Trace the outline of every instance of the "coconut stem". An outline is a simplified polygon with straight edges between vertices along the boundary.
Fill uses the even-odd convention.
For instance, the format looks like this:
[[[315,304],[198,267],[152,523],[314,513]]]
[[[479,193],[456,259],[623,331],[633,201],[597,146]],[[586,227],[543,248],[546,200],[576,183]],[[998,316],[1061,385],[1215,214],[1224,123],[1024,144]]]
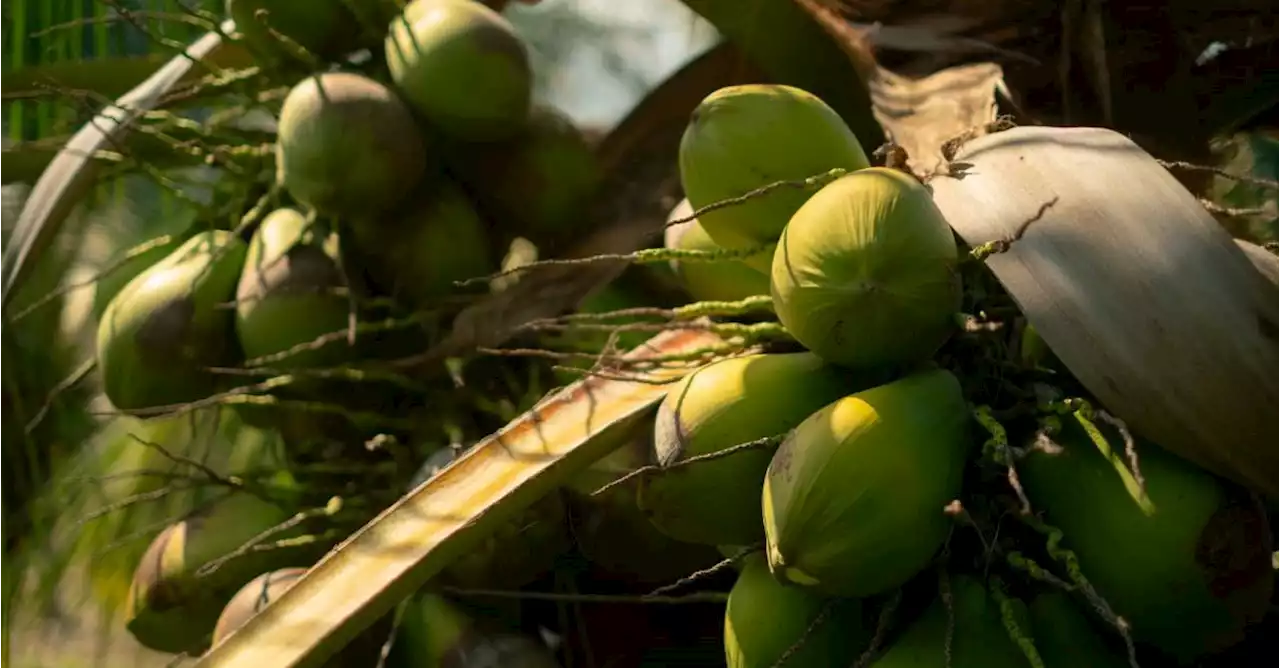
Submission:
[[[1033,638],[1022,628],[1016,617],[1012,599],[1007,596],[1004,590],[1002,581],[997,577],[992,577],[989,585],[989,589],[999,608],[1002,622],[1008,636],[1020,649],[1033,668],[1044,668],[1044,663],[1035,646]]]

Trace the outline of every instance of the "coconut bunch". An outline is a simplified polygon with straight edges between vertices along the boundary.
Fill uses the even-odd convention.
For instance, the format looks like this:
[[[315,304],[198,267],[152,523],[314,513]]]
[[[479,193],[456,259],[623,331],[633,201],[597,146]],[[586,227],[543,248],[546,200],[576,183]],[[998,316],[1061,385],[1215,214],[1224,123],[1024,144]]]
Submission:
[[[692,300],[675,317],[708,316],[731,350],[673,384],[656,414],[651,440],[611,456],[614,472],[631,472],[609,500],[590,495],[589,503],[631,508],[676,544],[715,546],[739,568],[724,616],[724,652],[729,666],[945,666],[1064,666],[1191,665],[1223,654],[1261,626],[1274,594],[1272,519],[1253,491],[1198,465],[1125,425],[1075,379],[981,262],[999,247],[970,248],[956,237],[927,186],[909,172],[871,164],[856,136],[820,98],[783,85],[743,85],[718,90],[694,109],[680,146],[679,170],[686,199],[671,214],[663,250],[644,251],[637,262],[668,262]]]
[[[238,191],[247,203],[230,221],[198,219],[184,231],[137,250],[98,287],[96,355],[104,394],[116,410],[144,420],[166,420],[229,405],[243,424],[278,433],[284,445],[277,472],[225,471],[236,492],[207,504],[157,533],[136,569],[125,610],[126,625],[139,643],[164,652],[197,654],[224,635],[237,591],[269,573],[306,566],[420,480],[410,479],[420,466],[446,460],[515,417],[547,391],[552,365],[535,360],[459,359],[425,370],[408,359],[439,341],[454,314],[499,287],[481,279],[496,271],[513,241],[546,253],[581,233],[582,208],[594,195],[600,172],[593,149],[566,115],[533,103],[528,47],[500,13],[471,0],[418,0],[407,4],[227,0],[236,34],[281,96],[262,95],[275,117],[277,135],[257,180]],[[479,553],[441,574],[443,584],[517,588],[547,570],[569,546],[563,507],[549,500]],[[527,537],[524,527],[536,519],[539,529]]]

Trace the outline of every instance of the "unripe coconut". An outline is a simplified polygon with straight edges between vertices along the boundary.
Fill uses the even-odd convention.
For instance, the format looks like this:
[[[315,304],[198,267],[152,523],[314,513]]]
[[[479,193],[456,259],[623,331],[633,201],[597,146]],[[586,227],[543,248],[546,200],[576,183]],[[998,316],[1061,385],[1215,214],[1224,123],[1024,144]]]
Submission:
[[[1128,663],[1125,658],[1107,645],[1094,627],[1067,594],[1057,591],[1040,594],[1032,600],[1029,609],[1033,640],[1046,668],[1127,668]]]
[[[385,42],[385,57],[394,84],[419,113],[448,136],[463,141],[491,141],[512,137],[524,126],[531,108],[533,75],[526,46],[506,19],[485,5],[471,0],[413,0],[391,24]]]
[[[898,170],[872,168],[848,175],[825,186],[798,210],[782,235],[772,261],[772,293],[776,315],[796,340],[829,362],[856,368],[908,364],[929,358],[950,335],[961,298],[956,245],[950,228],[923,185]]]
[[[915,373],[903,379],[840,399],[813,414],[795,428],[773,456],[763,488],[763,516],[770,567],[778,579],[811,587],[832,596],[871,596],[899,586],[926,567],[952,527],[943,509],[960,493],[963,467],[970,448],[970,413],[957,379],[948,371],[937,369]]]
[[[671,267],[688,293],[697,301],[738,301],[755,295],[770,295],[769,277],[739,260],[728,260],[713,262],[692,261],[687,263],[676,260],[671,262]],[[701,251],[719,251],[724,249],[712,240],[698,220],[694,220],[667,227],[664,235],[665,247],[671,249]],[[681,201],[668,217],[668,222],[688,217],[694,210],[687,199]]]
[[[678,541],[659,531],[637,506],[636,495],[639,479],[634,478],[611,487],[602,494],[593,496],[594,492],[650,463],[652,447],[652,432],[647,430],[641,437],[632,439],[589,467],[570,481],[567,491],[572,529],[571,534],[580,554],[594,567],[592,574],[594,579],[656,585],[667,584],[696,571],[713,566],[721,560],[710,547]]]
[[[749,84],[723,88],[706,97],[695,109],[679,146],[679,170],[684,193],[695,210],[720,201],[736,197],[778,181],[803,179],[835,169],[860,170],[870,165],[855,135],[837,114],[819,98],[804,90],[784,85]],[[714,241],[725,248],[742,249],[775,242],[792,216],[813,193],[795,188],[782,188],[746,202],[704,214],[699,221]],[[766,253],[747,258],[748,264],[767,274],[770,259]]]
[[[809,352],[782,354],[761,354],[725,359],[694,371],[672,387],[661,405],[655,420],[653,459],[663,470],[643,477],[637,502],[660,530],[682,541],[707,544],[752,544],[764,536],[759,495],[774,448],[750,448],[728,456],[683,466],[673,466],[691,457],[718,452],[740,444],[786,433],[824,405],[850,393],[868,387],[873,383],[830,366]]]
[[[431,305],[441,296],[460,291],[455,282],[492,273],[495,268],[488,241],[486,225],[463,190],[456,183],[446,179],[417,201],[374,225],[352,227],[354,241],[364,255],[372,260],[367,270],[376,284],[388,293],[414,308],[423,308]]]
[[[329,60],[336,59],[354,47],[352,25],[354,19],[341,0],[308,0],[302,3],[295,0],[226,0],[226,15],[236,23],[236,29],[253,52],[269,58],[295,59],[290,51],[272,32],[285,36],[319,58]],[[266,11],[260,20],[257,15],[258,11]]]
[[[247,360],[285,352],[299,345],[311,343],[323,335],[344,330],[348,324],[348,300],[340,291],[345,285],[340,267],[337,235],[317,224],[308,225],[305,215],[294,209],[285,208],[274,211],[263,219],[251,242],[237,291],[236,330],[243,351]],[[351,355],[347,340],[343,337],[321,347],[298,352],[266,366],[284,368],[336,366]]]
[[[940,598],[935,600],[918,619],[907,628],[880,657],[870,664],[870,668],[1028,668],[1029,664],[1021,650],[1010,638],[1004,626],[999,606],[978,580],[969,576],[950,577],[949,587],[951,600],[950,607]],[[1015,618],[1025,630],[1026,606],[1014,599]],[[948,652],[947,639],[952,641]]]
[[[127,628],[140,643],[155,650],[173,653],[202,649],[224,606],[237,590],[257,574],[278,568],[305,564],[322,552],[318,547],[284,548],[249,552],[231,559],[204,575],[196,575],[202,567],[233,552],[254,537],[288,519],[291,513],[284,508],[244,492],[237,492],[206,510],[168,527],[153,540],[136,569],[126,604]],[[300,535],[301,529],[283,531],[271,539],[278,540]]]
[[[194,401],[214,394],[223,379],[206,369],[234,364],[237,355],[233,329],[233,311],[219,306],[232,300],[246,252],[245,244],[229,231],[213,230],[195,235],[168,256],[130,281],[110,302],[99,323],[97,334],[97,356],[104,392],[118,410],[134,410]]]
[[[747,558],[744,567],[730,593],[726,604],[724,635],[725,660],[729,668],[771,668],[803,637],[803,644],[787,658],[785,665],[793,668],[851,666],[870,644],[871,634],[863,624],[861,600],[855,599],[827,599],[810,591],[782,584],[772,577],[764,554],[753,554]],[[825,618],[810,630],[817,617],[824,614]]]
[[[185,242],[186,237],[184,236],[153,247],[122,262],[105,275],[99,277],[95,282],[94,297],[92,309],[96,318],[100,319],[111,301],[124,287],[141,273],[167,257]]]
[[[223,609],[217,621],[213,634],[212,645],[217,645],[290,589],[301,579],[308,569],[299,567],[294,567],[271,571],[258,576],[243,586]],[[344,668],[350,666],[370,666],[377,665],[381,650],[390,630],[390,618],[383,618],[324,662],[321,668]]]
[[[279,118],[276,150],[277,180],[297,200],[324,213],[368,218],[391,208],[421,182],[428,166],[425,140],[407,106],[391,89],[362,75],[346,72],[328,72],[309,76],[294,86],[284,101]]]
[[[1275,587],[1266,514],[1222,480],[1140,439],[1134,441],[1146,493],[1142,498],[1134,478],[1117,473],[1125,458],[1122,437],[1108,425],[1097,425],[1109,445],[1097,447],[1077,422],[1067,419],[1054,447],[1035,447],[1019,464],[1018,473],[1033,507],[1064,532],[1063,547],[1075,551],[1082,571],[1097,591],[1131,626],[1134,637],[1154,645],[1184,663],[1204,653],[1226,648],[1241,639],[1246,625],[1262,617]]]
[[[460,147],[451,158],[450,165],[488,213],[498,222],[510,228],[504,231],[507,238],[523,237],[531,241],[543,252],[585,231],[593,220],[586,210],[601,181],[603,172],[593,148],[569,118],[553,108],[539,107],[534,110],[527,128],[511,140],[488,144],[468,144]]]
[[[412,598],[406,605],[392,650],[389,665],[422,667],[447,666],[457,668],[560,668],[544,645],[524,635],[490,631],[449,600],[436,593],[422,592]]]

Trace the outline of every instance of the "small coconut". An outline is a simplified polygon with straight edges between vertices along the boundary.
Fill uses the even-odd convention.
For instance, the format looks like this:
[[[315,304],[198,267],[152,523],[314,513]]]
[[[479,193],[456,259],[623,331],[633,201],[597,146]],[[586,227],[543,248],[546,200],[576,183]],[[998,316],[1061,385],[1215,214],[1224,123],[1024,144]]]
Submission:
[[[495,270],[489,243],[487,226],[464,191],[453,180],[445,179],[418,198],[373,225],[353,227],[353,241],[370,262],[367,271],[381,289],[414,308],[425,308],[442,296],[461,291],[454,282],[487,275]]]
[[[1009,637],[997,602],[990,596],[981,582],[972,576],[949,576],[950,602],[938,598],[892,642],[880,657],[871,662],[869,668],[1028,668],[1029,664],[1020,648]],[[1014,620],[1025,629],[1027,616],[1025,606],[1019,601],[1013,600]]]
[[[671,262],[672,268],[691,297],[698,301],[737,301],[753,296],[770,294],[769,277],[739,260],[728,260],[713,262],[682,262],[677,260]],[[693,220],[666,228],[664,238],[666,248],[681,250],[708,251],[718,251],[724,248],[714,242],[698,220]],[[686,198],[669,214],[668,221],[684,218],[692,214],[693,209]]]
[[[427,170],[427,147],[409,108],[389,87],[361,75],[347,72],[327,72],[307,77],[294,86],[284,101],[279,119],[276,149],[277,180],[298,201],[327,214],[366,218],[390,209],[419,184]]]
[[[532,73],[527,48],[507,20],[484,4],[470,0],[414,0],[392,21],[385,42],[385,54],[392,81],[414,108],[447,136],[463,141],[492,141],[514,136],[524,125],[531,109]]]
[[[233,312],[221,306],[232,300],[246,252],[245,244],[229,232],[217,230],[198,233],[155,265],[135,277],[111,300],[99,323],[97,334],[97,357],[105,394],[118,410],[134,410],[195,401],[216,392],[222,379],[207,368],[234,365],[237,355],[233,329]]]
[[[925,188],[912,177],[896,170],[872,167],[841,178],[825,186],[799,209],[784,231],[772,259],[771,289],[776,313],[791,334],[803,345],[831,363],[857,368],[911,364],[931,357],[952,333],[961,298],[957,247],[950,229]]]
[[[870,165],[859,141],[839,116],[819,98],[799,88],[782,85],[751,84],[723,88],[706,97],[694,110],[679,147],[679,170],[684,193],[695,209],[735,197],[778,181],[804,179],[835,169],[859,170]],[[747,248],[776,242],[783,228],[813,192],[795,188],[782,188],[746,202],[707,213],[699,220],[716,244],[733,249]],[[770,257],[763,255],[748,258],[747,263],[767,273]]]
[[[511,140],[486,144],[469,144],[458,147],[450,156],[450,166],[495,221],[510,228],[504,230],[506,238],[523,237],[533,242],[544,255],[560,243],[575,239],[593,222],[587,208],[601,181],[602,169],[593,149],[569,117],[553,108],[539,106],[533,110],[528,126]]]

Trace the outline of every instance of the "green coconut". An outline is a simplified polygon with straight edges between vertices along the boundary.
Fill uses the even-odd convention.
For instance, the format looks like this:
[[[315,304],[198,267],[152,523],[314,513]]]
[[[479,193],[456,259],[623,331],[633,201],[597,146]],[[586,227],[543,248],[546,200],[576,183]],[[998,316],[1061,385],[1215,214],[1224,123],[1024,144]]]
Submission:
[[[1033,640],[1046,668],[1127,668],[1129,664],[1123,656],[1107,645],[1094,627],[1066,593],[1059,592],[1048,592],[1036,596],[1031,602],[1029,609]]]
[[[568,117],[554,108],[536,107],[532,113],[528,127],[512,140],[487,144],[467,144],[451,155],[450,165],[477,199],[483,209],[504,226],[507,238],[523,237],[533,242],[545,255],[562,242],[575,240],[594,221],[586,210],[601,181],[602,168],[591,145]]]
[[[1062,545],[1076,553],[1082,572],[1114,610],[1130,623],[1134,637],[1157,647],[1182,662],[1229,646],[1242,639],[1245,627],[1262,616],[1275,589],[1266,513],[1222,480],[1139,438],[1134,441],[1146,495],[1125,467],[1124,438],[1108,425],[1097,426],[1107,444],[1096,446],[1079,423],[1068,418],[1052,447],[1034,447],[1019,464],[1019,476],[1033,507],[1066,535]]]
[[[639,437],[632,438],[573,478],[566,487],[573,538],[579,552],[593,567],[593,577],[603,580],[654,585],[668,584],[693,572],[713,566],[721,560],[709,546],[678,541],[659,531],[637,506],[636,497],[639,480],[634,478],[610,488],[600,495],[592,495],[598,490],[651,463],[652,449],[652,432],[648,430]]]
[[[761,354],[726,359],[694,371],[672,387],[660,407],[655,422],[653,459],[663,470],[643,477],[637,501],[657,528],[679,540],[707,544],[751,544],[765,537],[759,496],[774,448],[758,447],[708,461],[682,466],[674,466],[691,457],[718,452],[746,442],[784,434],[831,401],[869,386],[870,382],[828,365],[811,353]]]
[[[531,109],[533,75],[526,46],[506,19],[481,3],[470,0],[414,0],[392,21],[385,42],[385,56],[393,83],[422,116],[447,136],[463,141],[493,141],[512,137],[524,126]]]
[[[294,86],[285,99],[280,113],[276,146],[277,180],[297,201],[324,213],[365,219],[391,209],[422,181],[427,169],[427,146],[408,106],[389,88],[369,78],[351,72],[328,72],[309,76]]]
[[[414,595],[405,607],[387,665],[423,667],[480,668],[559,668],[558,664],[544,645],[522,634],[494,631],[470,616],[459,606],[439,594],[427,591]]]
[[[672,269],[690,296],[697,301],[737,301],[753,296],[770,294],[769,277],[739,260],[728,260],[713,262],[692,261],[682,262],[677,260],[671,262]],[[680,250],[703,251],[719,251],[724,249],[712,240],[698,220],[667,227],[664,234],[666,248]],[[694,210],[686,198],[669,215],[668,222],[688,217]]]
[[[863,623],[861,601],[857,599],[828,599],[806,590],[780,583],[771,575],[766,559],[761,552],[749,556],[728,598],[725,615],[724,641],[726,662],[729,668],[771,668],[804,636],[804,642],[787,660],[785,665],[793,668],[841,666],[851,666],[870,644],[871,634]],[[811,631],[807,630],[825,610],[825,618]]]
[[[226,0],[226,16],[235,21],[236,29],[250,49],[263,58],[297,60],[288,48],[272,32],[282,35],[321,59],[334,60],[351,50],[355,45],[351,28],[354,18],[341,0],[308,0],[304,3],[293,0]],[[267,13],[260,19],[257,14],[262,11]]]
[[[94,299],[92,309],[94,316],[100,320],[111,301],[130,282],[144,271],[158,263],[169,255],[186,241],[187,236],[181,236],[164,243],[159,243],[145,251],[120,263],[106,274],[99,277],[94,284]]]
[[[832,596],[867,596],[885,592],[902,584],[926,567],[952,527],[943,508],[960,494],[963,467],[970,448],[970,413],[958,380],[949,372],[934,368],[840,399],[811,415],[795,428],[773,456],[763,488],[763,516],[770,567],[780,580],[811,587]]]
[[[782,235],[772,260],[772,295],[777,316],[797,341],[830,362],[855,368],[907,364],[930,358],[951,334],[960,305],[961,288],[957,265],[958,254],[952,232],[925,188],[913,178],[897,170],[874,168],[850,174],[825,186],[798,210]]]
[[[490,250],[486,225],[465,193],[455,182],[446,179],[406,207],[379,221],[376,226],[358,226],[352,229],[354,242],[371,261],[366,270],[380,288],[414,309],[430,307],[442,296],[461,291],[454,282],[490,274],[496,269]]]
[[[202,567],[234,551],[259,534],[281,523],[292,515],[288,509],[245,492],[235,492],[205,510],[169,526],[151,542],[135,572],[126,604],[126,627],[140,643],[155,650],[172,653],[201,650],[206,646],[224,606],[242,586],[258,574],[278,568],[305,565],[324,551],[314,546],[253,551],[230,559],[204,575],[197,575]],[[302,534],[300,529],[281,531],[271,539],[278,540]]]
[[[858,170],[870,166],[863,149],[852,131],[828,105],[807,91],[784,85],[749,84],[723,88],[706,97],[694,110],[679,147],[679,171],[684,192],[694,209],[735,197],[778,181],[804,179],[835,169]],[[787,223],[813,192],[794,188],[782,188],[739,205],[705,213],[699,221],[714,241],[725,248],[743,249],[776,242]],[[747,263],[767,274],[770,256],[761,253],[748,259]]]
[[[870,664],[870,668],[1030,668],[1030,664],[1021,650],[1010,638],[1004,626],[999,606],[978,580],[969,576],[950,577],[950,610],[941,598],[935,600],[880,657]],[[1014,600],[1014,617],[1025,630],[1026,610],[1022,602]],[[951,640],[949,656],[947,649],[948,634]]]
[[[105,395],[118,410],[135,410],[195,401],[215,393],[225,379],[207,370],[211,367],[234,365],[238,352],[234,342],[233,311],[219,306],[232,300],[246,252],[245,244],[229,231],[214,230],[197,234],[156,264],[134,278],[111,300],[99,323],[97,334],[97,359]]]
[[[345,284],[339,262],[338,236],[320,225],[308,225],[305,215],[294,209],[285,208],[274,211],[264,218],[251,241],[237,291],[236,330],[245,357],[249,360],[282,353],[315,341],[325,335],[344,330],[348,324],[348,299],[341,291]],[[321,347],[298,351],[267,366],[282,368],[326,367],[339,365],[352,355],[346,339],[342,337]]]

